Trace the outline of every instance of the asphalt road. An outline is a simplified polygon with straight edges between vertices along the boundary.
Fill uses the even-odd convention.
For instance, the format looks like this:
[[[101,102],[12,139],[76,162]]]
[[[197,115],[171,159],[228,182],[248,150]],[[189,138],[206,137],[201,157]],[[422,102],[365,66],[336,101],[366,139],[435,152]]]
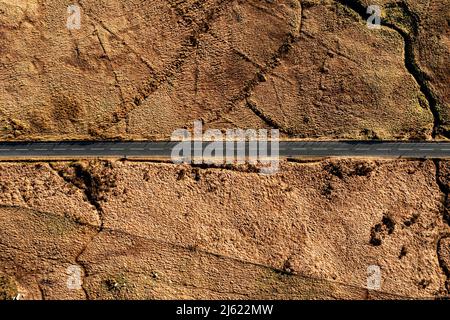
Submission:
[[[0,159],[10,159],[19,158],[24,159],[45,158],[95,158],[99,157],[130,158],[140,157],[145,158],[157,158],[170,159],[172,149],[178,142],[119,142],[115,141],[93,142],[76,142],[0,142]],[[281,158],[336,157],[367,157],[390,158],[450,158],[450,143],[446,142],[389,142],[367,141],[302,142],[296,141],[284,141],[279,143],[279,154]],[[246,142],[245,147],[247,151],[251,147]],[[210,143],[202,143],[204,147]]]

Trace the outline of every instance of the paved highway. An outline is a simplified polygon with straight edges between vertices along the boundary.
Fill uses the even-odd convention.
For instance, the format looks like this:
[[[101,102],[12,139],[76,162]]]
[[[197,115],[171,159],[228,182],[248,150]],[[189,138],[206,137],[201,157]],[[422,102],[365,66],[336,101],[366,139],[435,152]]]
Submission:
[[[0,142],[0,159],[27,158],[31,159],[76,158],[95,158],[100,157],[111,158],[158,158],[169,159],[173,148],[178,142],[124,142],[114,141],[92,142],[76,141],[78,142]],[[450,158],[450,143],[446,142],[390,142],[368,141],[324,141],[320,142],[292,141],[284,141],[279,143],[279,154],[281,158],[336,157],[368,157],[391,158]],[[246,142],[245,147],[247,151],[250,146]],[[203,143],[204,148],[210,143]]]

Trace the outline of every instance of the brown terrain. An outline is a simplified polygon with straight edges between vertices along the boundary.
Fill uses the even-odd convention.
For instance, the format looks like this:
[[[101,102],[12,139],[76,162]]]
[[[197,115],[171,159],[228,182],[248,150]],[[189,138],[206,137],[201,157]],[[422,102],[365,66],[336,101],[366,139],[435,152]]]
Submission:
[[[212,168],[183,166],[161,163],[110,161],[35,163],[1,163],[0,168],[0,257],[1,275],[0,294],[9,298],[21,293],[27,299],[88,299],[235,298],[299,299],[336,298],[356,299],[375,298],[433,298],[447,296],[450,283],[450,231],[446,200],[450,182],[450,162],[393,160],[375,161],[351,160],[326,160],[310,163],[284,162],[280,174],[263,177],[249,167]],[[365,290],[368,265],[379,265],[382,271],[382,291]],[[83,290],[69,290],[66,285],[67,277],[66,269],[73,264],[83,269]]]
[[[450,162],[439,160],[323,159],[311,161],[291,160],[282,162],[280,173],[262,177],[253,166],[181,166],[163,162],[107,160],[0,162],[0,299],[312,299],[393,299],[450,297]],[[0,140],[139,139],[168,139],[176,128],[190,128],[195,120],[202,120],[205,128],[279,128],[284,139],[446,139],[450,137],[450,12],[448,0],[135,0],[0,0]],[[376,3],[383,6],[382,29],[367,28],[365,8]],[[83,9],[81,30],[67,30],[67,6],[76,3]],[[367,269],[371,264],[381,267],[382,289],[367,290]],[[68,288],[69,268],[81,269],[82,288]]]
[[[449,91],[450,11],[446,0],[373,1],[383,6],[383,27],[377,31],[366,27],[365,5],[372,1],[292,0],[154,0],[150,1],[89,0],[77,1],[82,9],[81,30],[66,29],[67,7],[73,1],[59,0],[0,0],[0,139],[98,139],[102,138],[153,139],[167,139],[175,129],[192,126],[193,120],[202,119],[207,128],[247,128],[278,127],[287,137],[304,138],[340,138],[427,139],[445,137],[450,116]]]

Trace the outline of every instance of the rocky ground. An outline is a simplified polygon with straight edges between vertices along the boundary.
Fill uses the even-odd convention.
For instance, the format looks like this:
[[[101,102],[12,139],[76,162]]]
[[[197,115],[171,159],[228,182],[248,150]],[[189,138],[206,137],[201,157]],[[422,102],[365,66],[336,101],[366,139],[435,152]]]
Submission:
[[[280,173],[270,176],[261,176],[249,167],[230,167],[226,168],[178,166],[164,163],[105,161],[45,163],[1,163],[0,168],[0,280],[0,296],[12,298],[19,293],[29,299],[202,298],[287,298],[434,298],[448,295],[450,273],[449,236],[447,193],[449,189],[450,163],[442,161],[397,161],[326,160],[309,163],[284,162]],[[368,265],[377,265],[381,268],[382,286],[378,291],[366,291]],[[76,266],[81,270],[82,288],[69,290],[67,268]]]
[[[33,139],[168,138],[175,129],[192,126],[194,120],[202,119],[207,128],[247,128],[278,127],[286,136],[301,138],[360,138],[427,139],[446,136],[449,114],[449,11],[445,0],[372,1],[292,0],[269,1],[265,0],[164,0],[123,2],[118,0],[98,1],[89,0],[77,1],[82,13],[81,30],[67,30],[66,25],[68,0],[1,0],[0,5],[0,139]],[[365,8],[369,3],[383,5],[383,28],[375,30],[367,29]]]

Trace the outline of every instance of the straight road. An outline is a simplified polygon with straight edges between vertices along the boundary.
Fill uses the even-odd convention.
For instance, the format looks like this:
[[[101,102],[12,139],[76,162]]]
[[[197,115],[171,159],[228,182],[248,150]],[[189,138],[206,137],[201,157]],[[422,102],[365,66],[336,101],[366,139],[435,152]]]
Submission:
[[[0,159],[28,158],[32,159],[61,158],[97,158],[102,157],[111,158],[132,158],[137,157],[170,159],[173,147],[179,142],[130,142],[108,141],[98,142],[78,141],[66,142],[0,142]],[[367,157],[390,158],[450,158],[450,142],[408,142],[352,141],[279,141],[279,154],[281,158],[340,157]],[[250,147],[248,143],[244,143],[246,150]],[[203,149],[210,143],[203,142]]]

